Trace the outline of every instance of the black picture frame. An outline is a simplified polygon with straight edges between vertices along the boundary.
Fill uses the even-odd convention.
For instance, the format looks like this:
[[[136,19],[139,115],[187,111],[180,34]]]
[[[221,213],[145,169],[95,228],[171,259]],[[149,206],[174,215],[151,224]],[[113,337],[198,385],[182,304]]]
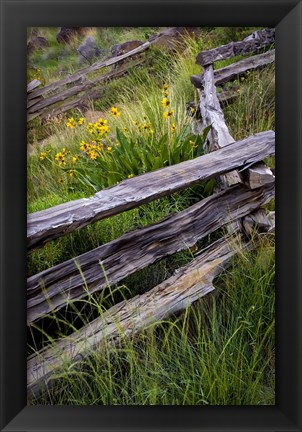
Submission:
[[[1,296],[0,300],[1,312],[1,413],[1,431],[169,431],[301,431],[301,310],[301,171],[301,98],[302,9],[301,0],[255,0],[251,1],[235,0],[182,1],[172,0],[151,1],[135,0],[85,1],[71,0],[57,1],[1,0],[1,145],[0,149],[1,223]],[[276,104],[277,118],[276,137],[277,229],[276,240],[277,260],[276,287],[277,291],[276,370],[277,378],[275,406],[205,407],[174,406],[64,407],[56,406],[26,407],[26,178],[26,26],[110,26],[255,26],[276,27],[276,75],[277,91]]]

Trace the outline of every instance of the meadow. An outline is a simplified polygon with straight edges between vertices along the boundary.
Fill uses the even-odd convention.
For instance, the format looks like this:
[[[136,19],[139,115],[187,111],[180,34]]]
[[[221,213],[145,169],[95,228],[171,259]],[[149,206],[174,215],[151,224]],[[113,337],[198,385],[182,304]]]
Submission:
[[[264,235],[257,249],[251,252],[242,252],[215,281],[216,290],[182,312],[147,328],[133,337],[123,338],[117,346],[105,345],[82,360],[80,364],[66,364],[64,369],[54,375],[52,385],[38,397],[29,400],[28,404],[94,405],[273,405],[275,401],[275,253],[274,234]],[[179,54],[153,48],[149,50],[147,63],[133,68],[127,75],[107,83],[100,100],[93,101],[86,112],[77,109],[43,121],[36,119],[28,123],[27,198],[28,214],[79,198],[92,196],[96,192],[132,177],[202,155],[205,137],[194,134],[194,109],[188,106],[188,102],[199,102],[189,76],[202,72],[195,62],[196,55],[201,51],[243,38],[253,32],[255,28],[204,28],[198,40],[186,36],[184,50]],[[127,232],[156,222],[171,214],[182,210],[213,193],[217,181],[210,180],[201,184],[88,226],[48,244],[28,255],[28,276],[33,275],[117,238]],[[78,301],[66,309],[28,326],[28,356],[43,348],[53,345],[57,339],[74,331],[101,314],[117,302],[147,291],[172,275],[175,270],[191,261],[198,252],[222,234],[222,229],[197,243],[194,247],[164,259],[128,277],[116,286],[109,286],[100,294],[90,296],[84,302]],[[225,119],[233,137],[238,140],[264,130],[275,130],[275,71],[272,65],[254,72],[234,83],[238,92],[236,100],[223,107]],[[54,29],[40,29],[51,45],[42,52],[34,52],[28,56],[28,80],[39,78],[44,86],[79,68],[75,49],[82,40],[74,38],[70,45],[62,47],[56,42]],[[108,51],[112,45],[133,39],[146,40],[158,28],[109,28],[90,30],[98,43]],[[216,62],[216,70],[241,58]],[[268,165],[274,169],[274,158],[269,158]],[[265,207],[274,211],[274,200]]]

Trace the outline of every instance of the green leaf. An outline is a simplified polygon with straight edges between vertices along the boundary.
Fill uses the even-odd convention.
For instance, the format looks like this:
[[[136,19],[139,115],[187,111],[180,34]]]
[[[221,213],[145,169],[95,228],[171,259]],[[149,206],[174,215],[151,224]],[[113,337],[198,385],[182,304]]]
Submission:
[[[198,135],[196,142],[197,146],[198,146],[197,151],[197,156],[200,156],[204,154],[204,144],[208,135],[209,132],[212,126],[213,125],[208,125],[203,131],[202,135]]]
[[[204,190],[204,194],[205,196],[209,196],[213,194],[214,190],[215,186],[216,188],[217,181],[214,179],[210,179],[205,183]]]

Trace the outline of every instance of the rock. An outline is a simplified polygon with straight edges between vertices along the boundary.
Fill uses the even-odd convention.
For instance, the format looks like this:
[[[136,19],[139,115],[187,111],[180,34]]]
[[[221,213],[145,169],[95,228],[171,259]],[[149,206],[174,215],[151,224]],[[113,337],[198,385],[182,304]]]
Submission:
[[[41,50],[47,47],[49,47],[49,43],[47,39],[45,37],[39,36],[38,31],[37,29],[33,29],[31,35],[31,37],[27,45],[27,52],[30,53],[31,53],[37,50]]]
[[[164,49],[168,51],[177,52],[182,52],[185,48],[185,43],[184,38],[187,36],[191,37],[196,40],[200,37],[201,33],[200,28],[196,27],[173,27],[165,30],[157,35],[152,35],[149,39],[150,42],[154,41],[152,44],[160,49]]]
[[[112,47],[111,50],[112,57],[116,57],[126,53],[142,45],[144,42],[137,40],[131,40],[133,41],[128,41],[124,43],[120,44],[118,44]],[[116,69],[117,68],[123,64],[125,60],[124,61],[120,61],[119,63],[112,65],[112,69]],[[135,55],[130,58],[133,59],[139,58],[140,54]]]
[[[128,41],[124,43],[120,44],[118,44],[112,47],[111,52],[112,56],[115,57],[126,53],[142,45],[144,42],[137,40],[131,40],[133,41]]]
[[[82,27],[70,27],[72,28],[61,27],[60,31],[57,35],[56,38],[59,43],[64,43],[69,44],[74,35],[81,35],[84,33],[85,33],[86,28]]]
[[[80,46],[77,51],[78,51],[79,55],[79,62],[81,63],[85,61],[91,62],[95,57],[99,57],[102,53],[102,52],[98,47],[95,40],[93,36],[88,36]]]

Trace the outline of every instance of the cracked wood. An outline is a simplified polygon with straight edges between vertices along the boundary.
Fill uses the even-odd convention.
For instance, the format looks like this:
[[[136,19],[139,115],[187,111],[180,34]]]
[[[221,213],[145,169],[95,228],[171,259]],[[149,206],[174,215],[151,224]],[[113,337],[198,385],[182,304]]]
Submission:
[[[220,239],[207,248],[196,258],[186,266],[178,270],[176,274],[171,277],[144,294],[136,296],[129,300],[119,303],[103,313],[104,314],[71,335],[58,341],[53,347],[42,350],[28,360],[27,369],[27,388],[29,397],[37,396],[45,386],[51,385],[51,377],[53,373],[62,370],[65,365],[79,362],[92,351],[98,350],[106,342],[113,345],[123,337],[135,334],[147,326],[166,318],[170,315],[184,309],[199,298],[204,296],[214,290],[213,279],[229,265],[233,256],[240,250],[249,248],[256,243],[245,244],[242,236],[233,235],[225,239]]]
[[[81,255],[28,278],[27,289],[27,319],[29,323],[42,317],[51,311],[58,310],[66,305],[70,300],[81,299],[112,284],[117,283],[127,276],[167,256],[192,246],[199,240],[223,226],[240,218],[270,201],[274,195],[274,185],[270,184],[264,187],[252,190],[240,185],[233,187],[209,197],[181,212],[170,216],[155,224],[125,234],[117,239]]]
[[[274,43],[275,41],[275,29],[271,28],[267,28],[269,29],[259,30],[253,33],[241,41],[237,42],[231,42],[225,45],[199,53],[196,59],[196,63],[199,65],[204,66],[208,65],[220,60],[224,60],[236,56],[250,53],[258,50]]]
[[[103,190],[97,193],[91,198],[79,199],[28,215],[27,228],[27,246],[29,250],[43,246],[45,243],[96,221],[122,212],[188,187],[198,182],[211,178],[238,167],[257,162],[275,153],[275,135],[273,131],[267,131],[254,135],[225,147],[210,154],[169,167],[128,179],[115,186]]]
[[[220,86],[225,84],[230,81],[238,79],[238,77],[245,76],[248,71],[258,70],[268,65],[273,63],[275,60],[275,50],[270,50],[268,52],[250,57],[239,61],[223,68],[214,71],[214,81],[216,86]],[[190,79],[193,85],[197,88],[202,88],[203,80],[203,73],[198,75],[192,75]]]

